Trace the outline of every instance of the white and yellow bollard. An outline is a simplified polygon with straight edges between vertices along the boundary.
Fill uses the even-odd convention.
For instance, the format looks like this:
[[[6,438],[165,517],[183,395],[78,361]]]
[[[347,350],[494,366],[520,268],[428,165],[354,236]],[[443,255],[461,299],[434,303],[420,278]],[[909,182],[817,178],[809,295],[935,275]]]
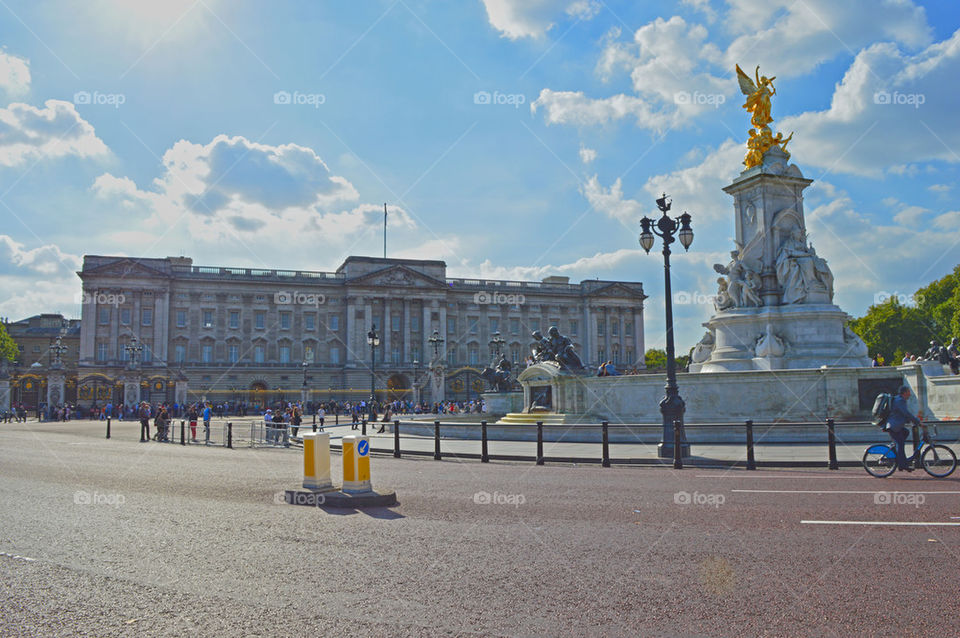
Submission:
[[[312,490],[324,490],[333,488],[331,477],[330,450],[329,433],[306,433],[302,435],[304,454],[304,472],[303,487]]]
[[[354,492],[367,492],[372,491],[372,486],[370,472],[370,458],[369,453],[370,447],[369,436],[351,436],[342,437],[343,467],[343,483],[342,490],[349,493]]]

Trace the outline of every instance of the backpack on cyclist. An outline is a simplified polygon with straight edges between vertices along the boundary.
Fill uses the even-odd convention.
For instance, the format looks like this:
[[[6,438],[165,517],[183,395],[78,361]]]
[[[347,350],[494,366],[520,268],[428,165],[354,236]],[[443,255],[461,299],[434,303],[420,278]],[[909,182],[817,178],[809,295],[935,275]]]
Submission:
[[[892,408],[893,395],[888,393],[882,393],[877,395],[872,410],[872,423],[881,428],[885,426],[890,415]]]

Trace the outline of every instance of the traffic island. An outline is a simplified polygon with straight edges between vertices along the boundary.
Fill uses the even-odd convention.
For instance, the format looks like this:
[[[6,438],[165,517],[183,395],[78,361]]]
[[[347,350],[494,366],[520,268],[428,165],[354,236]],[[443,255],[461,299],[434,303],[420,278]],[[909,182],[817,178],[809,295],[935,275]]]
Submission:
[[[343,462],[343,485],[341,490],[335,489],[331,482],[329,433],[310,433],[303,436],[304,448],[304,472],[303,489],[285,490],[285,500],[286,504],[318,507],[325,506],[339,508],[389,507],[397,504],[396,492],[391,490],[373,490],[370,472],[370,446],[368,436],[347,436],[342,438]]]

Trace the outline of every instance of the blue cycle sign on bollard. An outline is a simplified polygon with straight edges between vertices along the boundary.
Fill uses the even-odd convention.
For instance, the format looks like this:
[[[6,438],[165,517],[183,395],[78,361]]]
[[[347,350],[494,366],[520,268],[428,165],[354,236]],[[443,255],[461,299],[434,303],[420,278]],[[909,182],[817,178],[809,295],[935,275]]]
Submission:
[[[357,450],[358,456],[366,456],[369,451],[369,441],[365,440],[361,440],[357,446]]]

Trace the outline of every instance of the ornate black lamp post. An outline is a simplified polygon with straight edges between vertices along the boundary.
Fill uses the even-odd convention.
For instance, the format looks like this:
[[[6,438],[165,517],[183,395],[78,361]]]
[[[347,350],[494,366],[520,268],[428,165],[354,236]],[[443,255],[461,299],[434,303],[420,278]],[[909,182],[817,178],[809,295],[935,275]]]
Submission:
[[[500,332],[496,330],[493,334],[489,342],[492,357],[499,358],[502,352],[503,346],[506,342],[502,337]]]
[[[439,358],[439,352],[445,340],[441,337],[438,330],[434,330],[431,337],[427,341],[433,346],[435,359]]]
[[[371,376],[370,378],[371,390],[370,400],[372,404],[376,401],[375,390],[375,354],[376,348],[380,343],[380,338],[373,325],[367,336],[367,341],[371,348]]]
[[[665,298],[667,374],[664,397],[659,404],[663,421],[662,439],[658,447],[658,455],[663,458],[670,458],[674,456],[674,421],[680,421],[681,456],[689,456],[690,452],[683,429],[683,415],[685,411],[685,404],[680,396],[676,378],[676,369],[673,327],[672,299],[670,269],[670,246],[676,235],[686,252],[693,240],[693,232],[690,226],[691,216],[685,212],[677,218],[671,218],[667,214],[672,204],[665,194],[655,202],[663,215],[657,220],[651,220],[645,216],[641,221],[642,231],[638,240],[647,254],[653,246],[656,236],[663,238],[663,250],[665,274],[664,294]]]
[[[125,350],[129,358],[129,368],[134,369],[137,367],[138,359],[144,348],[138,341],[136,336],[133,336],[128,345],[124,347]]]
[[[66,346],[62,345],[62,336],[58,335],[56,338],[55,342],[49,349],[53,356],[53,360],[50,367],[53,368],[62,368],[62,357],[64,353],[66,353],[69,348]]]

